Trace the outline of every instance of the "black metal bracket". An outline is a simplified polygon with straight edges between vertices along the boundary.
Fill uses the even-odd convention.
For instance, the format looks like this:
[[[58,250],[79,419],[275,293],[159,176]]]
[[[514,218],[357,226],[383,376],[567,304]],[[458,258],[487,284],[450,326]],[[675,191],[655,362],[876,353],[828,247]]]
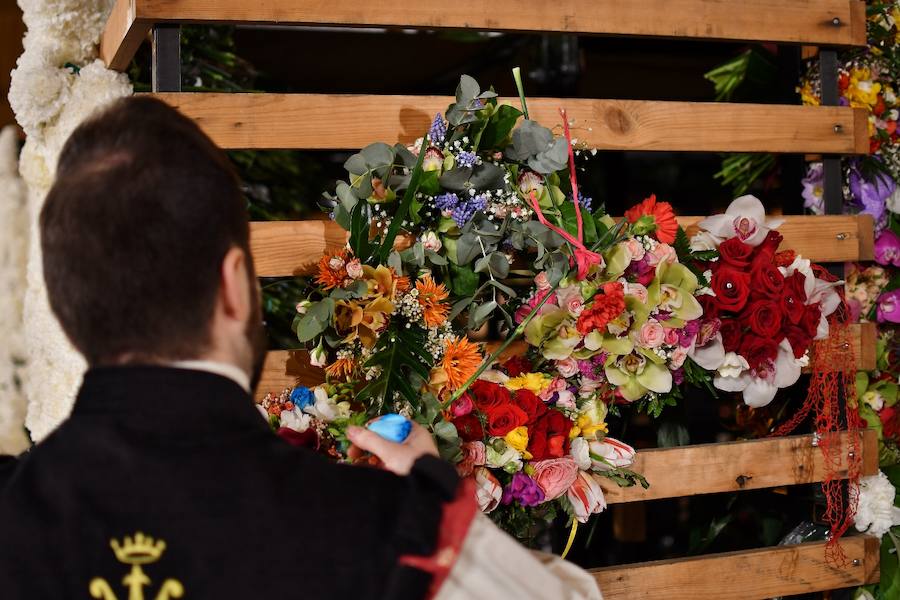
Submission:
[[[181,30],[180,25],[157,25],[153,27],[151,44],[152,54],[152,91],[157,92],[181,92],[181,55],[180,51],[181,37]]]
[[[838,215],[842,213],[843,207],[843,188],[841,162],[841,157],[834,155],[824,155],[823,160],[823,195],[824,213]],[[826,106],[839,106],[839,96],[838,77],[839,67],[836,50],[822,48],[819,53],[819,65],[821,89],[821,105]],[[829,271],[840,278],[844,277],[843,264],[838,263],[829,265]],[[840,125],[835,124],[835,133],[839,132]]]

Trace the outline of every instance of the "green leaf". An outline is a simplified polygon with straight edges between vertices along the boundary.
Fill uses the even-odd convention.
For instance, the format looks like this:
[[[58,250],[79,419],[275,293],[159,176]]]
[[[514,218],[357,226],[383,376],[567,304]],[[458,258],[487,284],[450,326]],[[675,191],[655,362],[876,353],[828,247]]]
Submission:
[[[496,301],[491,300],[477,307],[469,313],[469,328],[476,329],[480,327],[490,316],[497,307],[498,306]]]
[[[523,114],[521,111],[510,105],[500,105],[496,112],[492,115],[481,135],[480,147],[487,149],[500,148],[509,136],[517,121]]]
[[[450,288],[454,296],[461,297],[471,296],[478,287],[480,276],[473,271],[470,266],[449,263]]]
[[[310,341],[323,332],[330,323],[334,312],[335,303],[332,298],[328,297],[321,301],[313,304],[309,307],[306,313],[298,322],[296,331],[299,342],[306,342]]]
[[[429,262],[436,266],[444,266],[448,264],[447,259],[439,254],[432,250],[426,250],[425,255]]]
[[[476,261],[475,266],[475,272],[488,272],[494,276],[502,279],[508,276],[510,266],[507,257],[502,253],[493,251],[490,255],[483,256]]]
[[[687,446],[690,442],[689,434],[685,426],[679,423],[667,422],[661,424],[657,434],[657,447],[664,448],[682,446]]]
[[[334,289],[330,294],[330,298],[337,299],[341,299],[362,298],[367,293],[368,287],[365,281],[360,280],[354,282],[347,287]]]
[[[383,263],[386,262],[402,223],[407,217],[410,207],[418,188],[419,182],[423,173],[422,168],[425,152],[421,151],[415,166],[412,172],[410,183],[405,192],[402,200],[381,243],[378,253],[379,262]]]
[[[482,247],[478,237],[474,233],[468,232],[459,237],[456,243],[456,262],[462,265],[466,265],[472,262],[478,257],[482,255]]]
[[[370,368],[376,366],[381,367],[381,373],[357,394],[357,400],[373,402],[378,406],[382,406],[393,401],[395,393],[414,405],[418,405],[420,392],[410,384],[413,373],[427,379],[434,358],[425,351],[426,331],[416,326],[408,328],[403,327],[382,332],[365,367]]]
[[[350,234],[349,245],[355,256],[364,262],[368,262],[372,251],[372,245],[369,239],[370,228],[369,224],[367,203],[360,201],[355,205],[350,213]]]

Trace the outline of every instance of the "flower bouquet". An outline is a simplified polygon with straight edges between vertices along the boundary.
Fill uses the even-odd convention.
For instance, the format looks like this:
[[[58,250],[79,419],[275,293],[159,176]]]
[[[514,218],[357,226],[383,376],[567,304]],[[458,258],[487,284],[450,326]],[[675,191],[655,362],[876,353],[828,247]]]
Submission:
[[[827,338],[829,331],[828,317],[839,307],[841,300],[835,288],[843,283],[829,280],[822,269],[790,250],[778,252],[783,237],[774,229],[781,221],[766,222],[763,205],[754,196],[743,196],[732,203],[725,214],[708,218],[700,223],[701,232],[692,240],[696,248],[717,248],[719,258],[709,263],[711,295],[701,297],[704,308],[704,326],[716,335],[707,336],[707,343],[698,349],[711,369],[715,369],[714,387],[726,391],[741,392],[745,403],[753,408],[770,404],[778,389],[794,384],[809,361],[809,351],[812,341]]]

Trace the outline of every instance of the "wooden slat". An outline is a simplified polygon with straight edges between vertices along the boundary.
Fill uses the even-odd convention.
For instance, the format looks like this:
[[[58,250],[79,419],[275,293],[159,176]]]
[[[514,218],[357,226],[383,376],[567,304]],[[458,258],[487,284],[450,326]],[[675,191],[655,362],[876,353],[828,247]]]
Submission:
[[[548,127],[562,127],[558,109],[566,107],[578,142],[589,147],[608,150],[865,154],[868,150],[866,110],[841,107],[616,100],[533,98],[529,100],[530,116]],[[157,96],[192,118],[223,148],[265,149],[286,148],[331,149],[357,149],[375,141],[409,143],[426,133],[435,113],[446,110],[451,98],[438,96],[208,93],[162,93]],[[500,101],[518,105],[518,99],[504,99]]]
[[[137,17],[139,0],[117,0],[112,9],[101,37],[99,47],[99,56],[110,69],[124,71],[128,67],[138,48],[147,36],[152,25],[151,21]]]
[[[601,482],[608,503],[632,502],[710,493],[733,492],[823,481],[826,475],[822,450],[812,445],[812,435],[800,435],[788,437],[646,450],[639,451],[633,468],[644,475],[651,485],[647,490],[640,487],[621,488],[611,482]],[[873,430],[865,430],[862,451],[871,450],[872,440],[876,440],[875,463],[863,457],[865,476],[877,473],[877,436]],[[843,450],[839,476],[846,479],[846,460],[847,452]],[[847,448],[847,433],[841,433],[840,439],[841,448]]]
[[[136,49],[127,42],[133,20],[151,23],[177,22],[406,27],[428,29],[472,29],[494,31],[553,32],[583,34],[800,43],[831,45],[865,45],[865,4],[859,0],[818,0],[812,1],[746,0],[736,3],[713,0],[646,0],[636,3],[613,0],[563,0],[548,3],[529,0],[458,0],[450,3],[437,0],[421,0],[411,3],[399,3],[388,0],[331,0],[327,2],[307,0],[270,0],[266,2],[248,2],[244,0],[117,0],[113,14],[131,16],[131,21],[118,18],[108,20],[103,37],[109,47],[107,55],[124,58],[126,65]],[[115,68],[124,69],[120,60],[106,63]],[[121,49],[111,46],[119,40]]]
[[[279,221],[275,222],[252,222],[251,227],[251,247],[258,275],[262,277],[273,277],[311,274],[324,252],[339,249],[346,243],[347,233],[336,223],[329,221]],[[871,259],[873,254],[872,221],[870,215],[858,216],[788,216],[778,230],[785,236],[783,247],[793,249],[814,262],[840,262]],[[696,225],[704,217],[684,216],[677,219],[691,236],[697,230]]]
[[[848,560],[846,566],[836,567],[826,564],[824,541],[754,550],[709,555],[693,558],[659,561],[591,570],[607,600],[755,600],[859,586],[879,581],[879,542],[870,536],[855,536],[840,541]]]

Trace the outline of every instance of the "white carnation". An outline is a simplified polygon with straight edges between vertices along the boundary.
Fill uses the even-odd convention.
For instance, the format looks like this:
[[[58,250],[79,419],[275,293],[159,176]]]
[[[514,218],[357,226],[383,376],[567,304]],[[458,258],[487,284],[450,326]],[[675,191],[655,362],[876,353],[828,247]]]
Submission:
[[[895,507],[894,503],[896,490],[885,474],[879,471],[877,475],[861,478],[858,508],[855,520],[856,529],[880,537],[884,535],[893,525],[900,525],[900,508]]]
[[[70,88],[74,75],[69,69],[55,67],[47,65],[26,65],[16,68],[11,75],[9,101],[19,123],[27,135],[39,137],[43,129],[54,121],[62,110],[69,98]]]

